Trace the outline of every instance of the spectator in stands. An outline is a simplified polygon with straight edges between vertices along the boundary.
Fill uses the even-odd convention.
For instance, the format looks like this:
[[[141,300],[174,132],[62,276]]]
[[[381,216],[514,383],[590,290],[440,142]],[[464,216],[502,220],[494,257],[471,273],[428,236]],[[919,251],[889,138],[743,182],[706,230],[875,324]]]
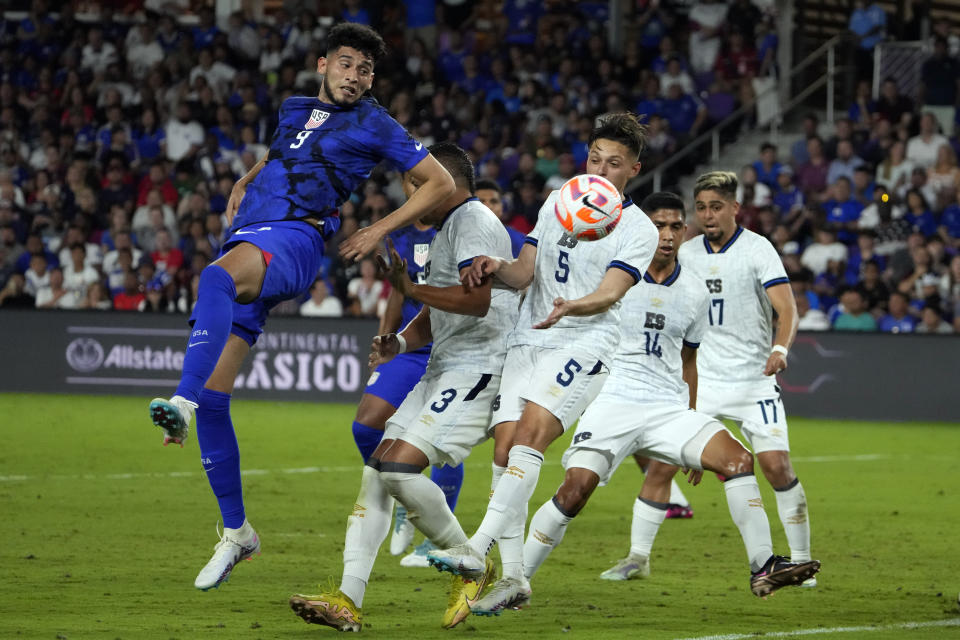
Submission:
[[[852,197],[860,203],[864,207],[870,204],[873,200],[874,192],[876,185],[872,178],[873,174],[873,169],[868,165],[864,164],[857,167],[854,171],[852,186]]]
[[[960,186],[960,168],[958,168],[957,156],[950,144],[943,144],[938,151],[936,161],[927,171],[927,184],[934,197],[930,203],[933,211],[942,211],[946,205],[954,200],[957,191]]]
[[[943,334],[950,334],[954,332],[953,327],[943,319],[943,312],[938,303],[931,303],[925,305],[922,312],[921,321],[916,327],[915,331],[918,333]]]
[[[105,40],[102,26],[95,25],[90,28],[87,37],[87,43],[83,46],[81,54],[81,67],[94,74],[99,74],[105,72],[108,65],[117,62],[117,50],[113,43]]]
[[[172,278],[184,263],[184,258],[181,250],[173,246],[172,238],[169,231],[165,228],[161,228],[156,232],[154,248],[150,255],[152,261],[158,271],[165,273],[168,277]]]
[[[113,301],[113,305],[115,310],[137,311],[145,298],[142,286],[135,271],[129,269],[123,275],[123,285],[120,291],[114,294]]]
[[[766,185],[773,190],[777,190],[777,179],[783,165],[778,162],[777,155],[777,147],[769,142],[764,142],[760,147],[760,159],[754,162],[753,166],[756,172],[758,181]]]
[[[726,4],[712,0],[701,0],[691,7],[688,17],[691,33],[689,39],[689,59],[691,67],[695,74],[703,74],[712,70],[716,64],[721,46],[721,35],[726,22],[728,8]]]
[[[938,153],[941,146],[949,143],[948,139],[937,132],[938,123],[935,114],[926,110],[921,116],[919,134],[909,139],[906,151],[906,157],[919,167],[927,169],[936,163]]]
[[[848,27],[858,38],[856,49],[855,66],[861,77],[872,77],[873,69],[873,49],[880,42],[884,40],[886,33],[886,14],[877,3],[868,4],[862,0],[855,0],[854,9],[850,16]]]
[[[816,135],[807,140],[808,161],[800,166],[797,171],[797,184],[808,200],[821,200],[828,184],[827,179],[829,164],[823,150],[822,140]]]
[[[39,287],[36,292],[36,308],[43,309],[65,308],[68,309],[77,307],[74,294],[63,286],[64,284],[63,271],[58,267],[49,270],[49,281],[47,285]]]
[[[181,101],[176,108],[176,117],[170,120],[165,126],[167,157],[171,162],[178,162],[185,158],[192,158],[203,145],[205,136],[201,124],[192,117],[189,104]]]
[[[765,207],[772,203],[772,189],[764,183],[759,181],[758,173],[754,165],[745,165],[741,170],[740,178],[736,194],[736,199],[743,206]]]
[[[887,309],[890,295],[890,290],[883,281],[881,268],[877,259],[871,259],[862,263],[862,278],[856,285],[866,300],[867,308],[877,316]]]
[[[706,121],[707,113],[706,108],[691,95],[684,93],[678,84],[673,84],[668,89],[663,104],[665,112],[663,115],[670,127],[671,132],[680,140],[685,141],[695,138]]]
[[[788,165],[782,165],[777,174],[776,185],[772,201],[774,209],[784,218],[799,211],[803,208],[805,200],[803,194],[796,186],[793,181],[794,173],[792,168]]]
[[[310,298],[299,307],[299,313],[301,316],[314,317],[339,317],[343,315],[343,308],[340,300],[335,297],[330,295],[330,291],[325,279],[317,278],[310,290]]]
[[[0,292],[0,308],[5,309],[30,309],[36,306],[34,296],[26,291],[24,275],[14,272]]]
[[[372,317],[376,315],[378,301],[385,286],[383,281],[376,278],[376,267],[373,261],[368,258],[361,261],[360,266],[360,275],[350,280],[347,289],[347,295],[350,302],[348,313],[355,316]]]
[[[802,132],[803,136],[799,139],[791,146],[790,155],[791,163],[796,169],[809,162],[810,158],[808,151],[808,143],[811,138],[818,136],[819,119],[816,114],[809,113],[804,116],[802,123]]]
[[[88,264],[86,258],[86,249],[83,243],[75,243],[70,248],[70,260],[62,263],[66,265],[63,270],[63,285],[71,294],[70,299],[61,302],[60,307],[65,308],[78,308],[86,298],[88,288],[92,286],[99,281],[100,277],[96,269]]]
[[[825,313],[818,309],[811,308],[808,296],[800,294],[795,296],[799,321],[797,328],[802,331],[823,331],[831,329],[830,323]]]
[[[886,259],[876,252],[876,234],[871,230],[861,229],[857,235],[856,245],[849,248],[846,266],[846,283],[855,284],[864,277],[864,270],[870,262],[875,262],[881,272],[886,264]]]
[[[826,227],[816,230],[816,242],[807,247],[802,254],[801,263],[811,271],[816,277],[827,271],[831,263],[841,264],[845,262],[848,254],[848,249],[844,244],[837,242],[834,231]]]
[[[940,224],[938,228],[938,233],[945,243],[955,250],[960,249],[960,189],[957,189],[955,195],[955,201],[946,207],[941,215]]]
[[[855,233],[863,206],[859,201],[852,197],[851,190],[851,180],[844,176],[838,179],[831,187],[832,198],[823,204],[826,212],[826,225],[836,230],[838,240],[846,244],[852,244],[856,238]]]
[[[674,84],[680,84],[683,94],[695,94],[695,88],[693,80],[689,73],[683,69],[680,58],[674,55],[668,62],[665,71],[659,74],[659,79],[661,94],[663,97],[667,97],[669,93],[669,88]]]
[[[911,333],[915,331],[917,323],[916,318],[909,313],[909,297],[897,290],[890,294],[889,303],[889,312],[878,319],[878,329],[883,332],[888,333]]]
[[[910,176],[914,166],[913,161],[906,158],[906,144],[901,141],[895,141],[890,148],[889,154],[877,168],[876,173],[876,183],[883,186],[890,192],[895,192],[909,182]]]
[[[872,98],[871,80],[862,78],[857,83],[855,99],[848,110],[848,117],[852,122],[855,128],[863,130],[868,130],[872,127],[874,114],[877,110],[877,104]]]
[[[937,228],[937,221],[931,209],[927,200],[919,189],[913,188],[908,191],[906,195],[906,211],[905,218],[912,226],[920,231],[923,235],[928,236],[935,235]]]
[[[50,268],[59,268],[56,266],[48,266],[47,258],[44,253],[32,253],[29,259],[29,268],[24,272],[25,280],[25,291],[32,296],[37,296],[39,291],[50,286]]]
[[[87,289],[87,295],[78,308],[97,310],[109,310],[113,308],[108,289],[102,282],[98,280]]]
[[[938,122],[943,133],[949,137],[953,134],[956,111],[957,95],[957,88],[960,81],[960,62],[951,57],[948,50],[948,43],[945,37],[935,37],[933,55],[922,65],[921,76],[922,82],[920,92],[923,112],[932,114]]]
[[[903,121],[905,115],[909,117],[913,111],[913,101],[908,97],[900,94],[898,84],[894,78],[888,77],[882,82],[880,96],[876,104],[876,111],[879,117],[888,121],[894,125],[898,124]]]
[[[877,331],[877,322],[867,308],[866,301],[861,291],[856,288],[848,288],[841,295],[841,305],[843,310],[833,323],[833,329],[843,331]]]
[[[852,182],[854,177],[854,172],[856,168],[864,164],[863,160],[854,154],[853,143],[849,140],[839,140],[836,147],[836,158],[830,163],[826,178],[828,184],[833,185],[843,176]]]

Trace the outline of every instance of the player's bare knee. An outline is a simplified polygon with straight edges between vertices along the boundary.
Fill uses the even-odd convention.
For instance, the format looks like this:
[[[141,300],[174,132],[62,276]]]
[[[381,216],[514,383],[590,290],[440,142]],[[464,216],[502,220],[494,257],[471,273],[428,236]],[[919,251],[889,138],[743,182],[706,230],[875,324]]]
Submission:
[[[788,455],[784,452],[759,454],[758,459],[764,475],[773,487],[777,488],[786,486],[795,480],[796,476],[793,469]]]
[[[753,456],[748,450],[741,448],[736,453],[729,457],[720,472],[727,477],[733,477],[754,472],[754,461]]]
[[[586,504],[598,484],[599,478],[595,473],[585,470],[571,469],[566,475],[563,483],[556,493],[554,500],[558,507],[568,516],[576,515]]]

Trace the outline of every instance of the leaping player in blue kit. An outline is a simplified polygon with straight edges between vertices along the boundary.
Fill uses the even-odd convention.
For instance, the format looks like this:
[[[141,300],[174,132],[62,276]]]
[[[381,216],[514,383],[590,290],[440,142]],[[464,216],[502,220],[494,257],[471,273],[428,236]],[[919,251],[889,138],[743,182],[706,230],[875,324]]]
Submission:
[[[414,176],[423,186],[396,211],[354,234],[339,246],[340,257],[352,261],[373,251],[385,235],[420,218],[455,189],[449,173],[376,102],[364,97],[373,84],[375,62],[386,52],[383,39],[367,26],[345,23],[330,29],[325,57],[318,58],[317,70],[323,77],[318,97],[294,96],[283,102],[268,153],[233,187],[226,214],[231,224],[220,257],[202,272],[179,386],[171,399],[156,398],[149,404],[153,422],[164,430],[164,443],[184,443],[195,412],[201,460],[220,507],[224,531],[211,559],[196,577],[195,586],[205,591],[226,581],[236,563],[259,552],[261,542],[244,514],[238,446],[230,416],[230,398],[241,363],[260,334],[269,310],[279,302],[298,296],[310,287],[320,268],[325,241],[339,229],[338,208],[382,160],[388,160],[398,170]]]

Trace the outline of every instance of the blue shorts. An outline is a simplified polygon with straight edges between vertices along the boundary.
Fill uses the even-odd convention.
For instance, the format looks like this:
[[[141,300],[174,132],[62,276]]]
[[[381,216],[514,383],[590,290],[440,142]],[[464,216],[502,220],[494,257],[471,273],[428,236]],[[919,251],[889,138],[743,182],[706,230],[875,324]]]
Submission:
[[[246,304],[233,302],[233,324],[231,332],[253,346],[262,331],[269,311],[280,302],[294,298],[309,290],[319,272],[324,253],[324,239],[314,225],[296,220],[283,220],[250,225],[237,230],[226,240],[221,251],[221,256],[241,242],[247,242],[257,247],[263,252],[267,267],[260,293],[255,300]],[[189,319],[192,326],[195,318]]]
[[[429,351],[417,351],[398,355],[388,362],[378,366],[371,376],[365,389],[365,393],[376,396],[386,401],[394,407],[398,407],[421,378],[425,372],[429,356]]]

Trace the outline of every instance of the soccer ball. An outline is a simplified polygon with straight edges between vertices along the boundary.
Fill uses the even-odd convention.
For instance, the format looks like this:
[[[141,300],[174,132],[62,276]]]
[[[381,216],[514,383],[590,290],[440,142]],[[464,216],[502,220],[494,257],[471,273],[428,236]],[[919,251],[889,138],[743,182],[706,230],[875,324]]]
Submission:
[[[570,235],[580,240],[591,241],[602,239],[614,230],[621,218],[622,212],[622,199],[617,189],[605,178],[595,175],[580,175],[572,178],[561,186],[555,205],[555,214],[560,223]]]

